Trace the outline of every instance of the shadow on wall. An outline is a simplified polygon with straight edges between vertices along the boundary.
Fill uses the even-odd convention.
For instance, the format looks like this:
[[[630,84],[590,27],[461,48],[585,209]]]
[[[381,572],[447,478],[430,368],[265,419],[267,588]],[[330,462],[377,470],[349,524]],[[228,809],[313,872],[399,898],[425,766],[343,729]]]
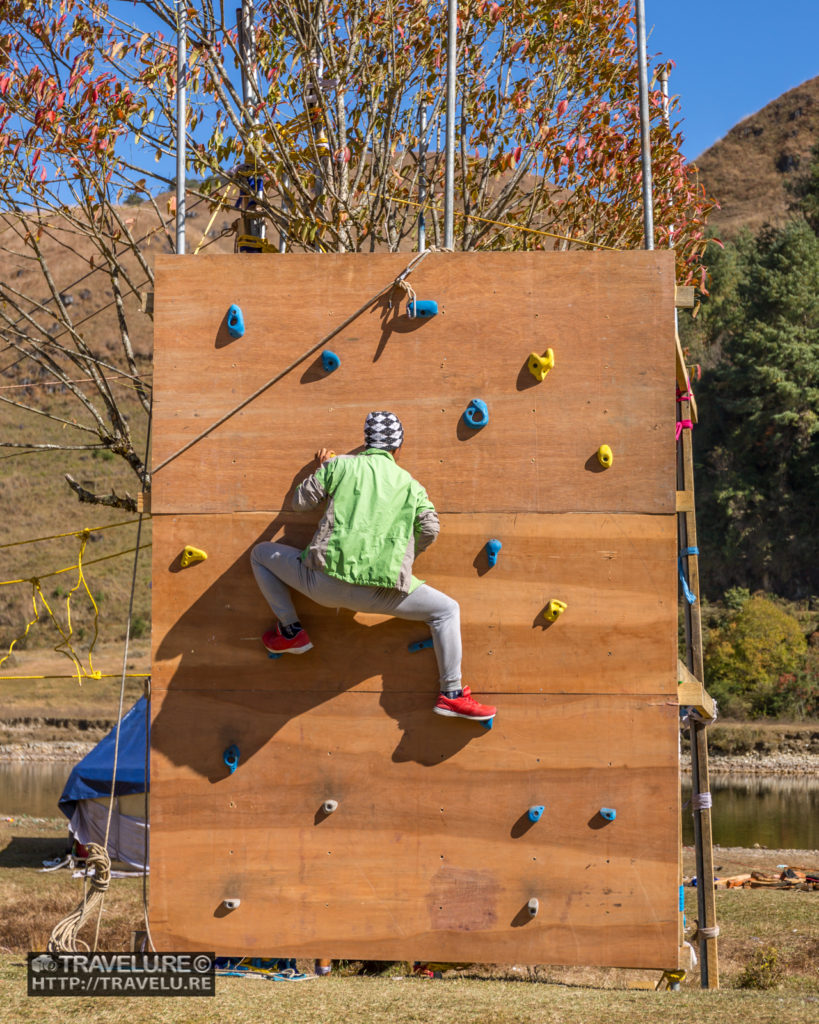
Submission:
[[[367,693],[380,690],[380,706],[397,724],[402,735],[392,754],[393,762],[413,762],[430,767],[445,762],[470,743],[488,735],[479,723],[437,716],[431,711],[437,696],[437,667],[432,650],[408,651],[409,643],[428,637],[426,624],[378,616],[356,617],[352,610],[323,608],[297,593],[293,599],[315,647],[304,655],[269,659],[260,639],[273,617],[257,587],[249,563],[254,544],[271,538],[301,549],[310,541],[319,513],[281,512],[247,544],[239,557],[177,619],[159,644],[155,661],[175,665],[164,698],[152,724],[152,747],[177,765],[184,765],[215,783],[230,774],[222,753],[234,743],[239,747],[242,767],[288,723],[368,681]],[[292,481],[285,502],[289,507],[294,489],[314,467],[304,466]],[[204,642],[208,635],[215,640],[210,646]]]

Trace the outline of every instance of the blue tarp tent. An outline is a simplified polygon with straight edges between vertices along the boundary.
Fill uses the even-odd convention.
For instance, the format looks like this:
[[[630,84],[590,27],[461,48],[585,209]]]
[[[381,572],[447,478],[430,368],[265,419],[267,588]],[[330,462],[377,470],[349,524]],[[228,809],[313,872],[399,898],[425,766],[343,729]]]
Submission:
[[[144,860],[146,822],[144,814],[144,797],[132,796],[146,793],[146,758],[147,700],[143,697],[124,715],[121,723],[115,787],[116,802],[109,832],[108,849],[110,857],[141,867]],[[59,808],[68,819],[71,832],[84,846],[90,842],[103,843],[113,774],[116,727],[83,758],[72,769],[59,801]]]

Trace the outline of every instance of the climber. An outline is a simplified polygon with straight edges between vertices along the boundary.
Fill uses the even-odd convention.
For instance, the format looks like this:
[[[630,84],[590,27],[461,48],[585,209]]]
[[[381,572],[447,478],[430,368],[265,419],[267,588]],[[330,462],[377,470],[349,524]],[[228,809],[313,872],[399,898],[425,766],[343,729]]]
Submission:
[[[305,595],[321,606],[387,614],[404,619],[426,622],[430,629],[440,677],[440,695],[433,709],[439,715],[487,721],[495,715],[495,707],[478,703],[461,679],[460,611],[457,601],[412,576],[413,559],[437,538],[439,519],[423,487],[396,464],[405,438],[399,419],[392,412],[378,411],[368,413],[364,427],[365,451],[358,455],[338,456],[324,447],[316,453],[318,469],[298,486],[293,497],[293,508],[304,511],[325,504],[325,512],[308,547],[303,551],[282,543],[266,542],[255,545],[250,558],[255,579],[279,622],[263,636],[262,643],[274,654],[303,654],[313,647],[293,605],[288,587]]]

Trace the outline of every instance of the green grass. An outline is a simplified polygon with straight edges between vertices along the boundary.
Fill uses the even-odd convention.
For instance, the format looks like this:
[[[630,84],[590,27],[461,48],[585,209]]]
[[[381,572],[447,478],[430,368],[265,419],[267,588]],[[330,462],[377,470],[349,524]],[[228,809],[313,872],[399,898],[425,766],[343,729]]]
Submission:
[[[756,1024],[815,1024],[819,1010],[819,997],[804,994],[731,991],[642,992],[524,982],[459,978],[430,981],[411,978],[377,978],[333,977],[291,985],[241,979],[218,979],[214,999],[96,999],[28,998],[25,994],[25,970],[14,957],[1,956],[0,975],[6,995],[6,1020],[27,1024],[81,1020],[86,1024],[132,1024],[137,1021],[188,1024],[222,1021],[232,1024],[331,1024],[354,1021],[358,1024],[487,1024],[565,1024],[570,1021],[585,1024],[654,1024],[658,1021],[706,1024],[744,1024],[749,1018]]]

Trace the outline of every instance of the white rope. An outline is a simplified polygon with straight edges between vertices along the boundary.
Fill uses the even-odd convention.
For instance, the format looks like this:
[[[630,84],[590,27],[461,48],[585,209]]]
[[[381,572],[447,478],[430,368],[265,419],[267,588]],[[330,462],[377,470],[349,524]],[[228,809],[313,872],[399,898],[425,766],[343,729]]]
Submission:
[[[75,910],[58,923],[53,929],[47,945],[47,951],[51,953],[70,952],[79,952],[78,946],[88,951],[88,945],[77,938],[79,933],[96,907],[101,905],[110,882],[110,859],[106,849],[98,844],[92,843],[87,845],[88,855],[86,862],[85,877],[86,883],[83,894],[83,898]],[[91,891],[88,893],[89,882]]]
[[[717,720],[718,716],[718,710],[716,701],[714,701],[714,712],[713,716],[706,716],[693,707],[688,707],[686,717],[701,724],[711,724]]]
[[[712,796],[709,791],[699,793],[693,794],[692,793],[691,802],[692,811],[696,811],[708,809],[712,808]]]

